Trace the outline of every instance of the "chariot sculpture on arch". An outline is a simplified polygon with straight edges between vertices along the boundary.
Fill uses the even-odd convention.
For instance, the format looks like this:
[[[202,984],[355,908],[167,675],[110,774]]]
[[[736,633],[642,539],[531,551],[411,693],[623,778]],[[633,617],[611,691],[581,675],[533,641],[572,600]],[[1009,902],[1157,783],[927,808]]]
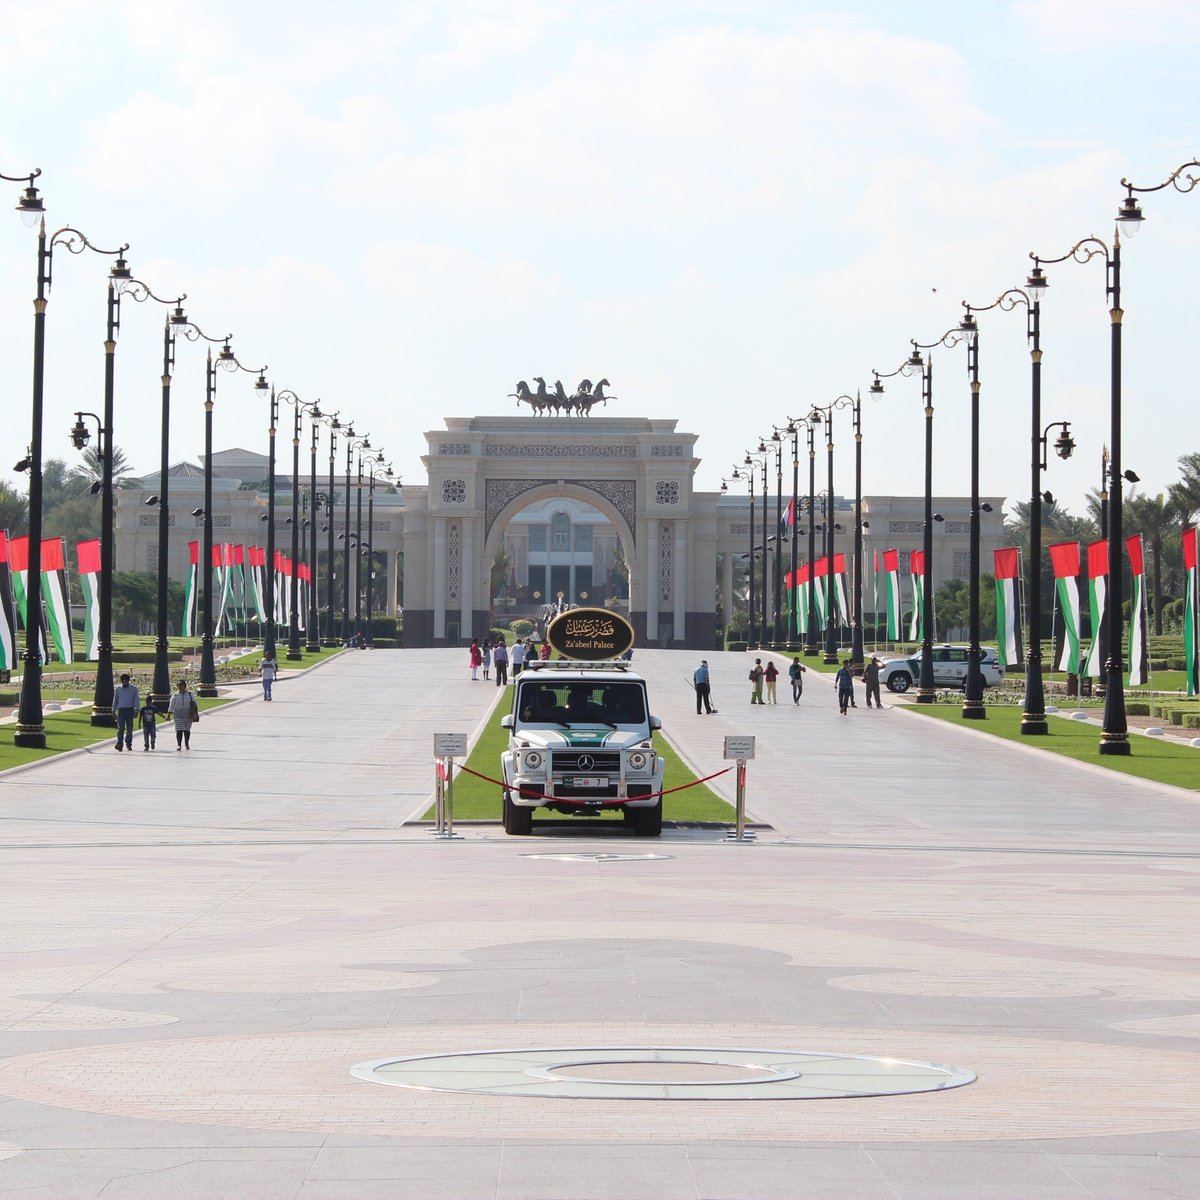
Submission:
[[[528,404],[535,414],[561,416],[580,415],[589,416],[592,408],[598,404],[607,404],[608,400],[617,398],[605,394],[605,388],[612,385],[606,377],[594,384],[588,379],[581,380],[572,394],[568,395],[561,380],[556,380],[552,390],[548,388],[543,377],[533,376],[533,381],[538,387],[532,391],[524,379],[516,383],[516,391],[508,395],[517,399],[518,407],[523,403]]]

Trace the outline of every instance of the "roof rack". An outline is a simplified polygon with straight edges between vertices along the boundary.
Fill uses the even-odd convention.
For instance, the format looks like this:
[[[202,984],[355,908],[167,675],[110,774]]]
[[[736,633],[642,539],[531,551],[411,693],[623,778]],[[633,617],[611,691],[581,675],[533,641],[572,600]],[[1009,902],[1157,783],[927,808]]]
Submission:
[[[626,672],[629,668],[629,661],[619,660],[594,661],[565,659],[556,660],[536,660],[524,664],[524,671],[555,670],[575,670],[584,669],[589,670]]]

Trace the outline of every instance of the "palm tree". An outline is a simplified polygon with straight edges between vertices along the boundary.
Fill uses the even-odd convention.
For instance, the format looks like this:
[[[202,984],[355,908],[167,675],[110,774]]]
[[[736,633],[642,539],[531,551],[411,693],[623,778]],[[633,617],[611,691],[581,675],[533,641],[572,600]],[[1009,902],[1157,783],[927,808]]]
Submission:
[[[82,464],[71,469],[67,478],[80,494],[89,489],[95,480],[102,479],[104,472],[104,462],[103,457],[95,446],[89,446],[81,452]],[[112,476],[115,481],[130,473],[131,466],[125,453],[120,447],[112,447]]]

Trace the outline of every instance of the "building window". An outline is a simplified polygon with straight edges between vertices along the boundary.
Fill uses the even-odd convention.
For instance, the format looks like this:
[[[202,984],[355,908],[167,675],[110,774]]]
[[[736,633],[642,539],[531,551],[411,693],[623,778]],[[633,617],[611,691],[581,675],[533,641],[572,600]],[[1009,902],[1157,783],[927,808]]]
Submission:
[[[528,530],[528,548],[530,552],[545,552],[547,548],[547,527],[543,525],[529,525]]]
[[[571,529],[569,517],[564,513],[554,514],[551,524],[552,547],[553,551],[569,551],[571,547]]]
[[[589,555],[592,551],[592,526],[582,524],[575,527],[575,550]]]

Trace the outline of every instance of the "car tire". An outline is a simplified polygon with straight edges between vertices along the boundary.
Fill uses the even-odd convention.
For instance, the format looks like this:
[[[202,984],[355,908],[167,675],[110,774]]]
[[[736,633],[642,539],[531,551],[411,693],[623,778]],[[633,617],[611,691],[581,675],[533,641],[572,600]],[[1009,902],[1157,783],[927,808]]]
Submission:
[[[532,833],[532,821],[534,809],[516,805],[511,801],[509,789],[503,789],[502,794],[502,815],[504,831],[510,836],[526,836]]]
[[[661,797],[653,807],[631,810],[636,813],[635,822],[636,835],[640,837],[657,837],[661,835],[662,825],[662,801]]]
[[[913,680],[911,676],[908,672],[903,671],[899,672],[895,672],[888,677],[886,684],[889,690],[894,693],[902,694],[908,691],[912,685]]]

